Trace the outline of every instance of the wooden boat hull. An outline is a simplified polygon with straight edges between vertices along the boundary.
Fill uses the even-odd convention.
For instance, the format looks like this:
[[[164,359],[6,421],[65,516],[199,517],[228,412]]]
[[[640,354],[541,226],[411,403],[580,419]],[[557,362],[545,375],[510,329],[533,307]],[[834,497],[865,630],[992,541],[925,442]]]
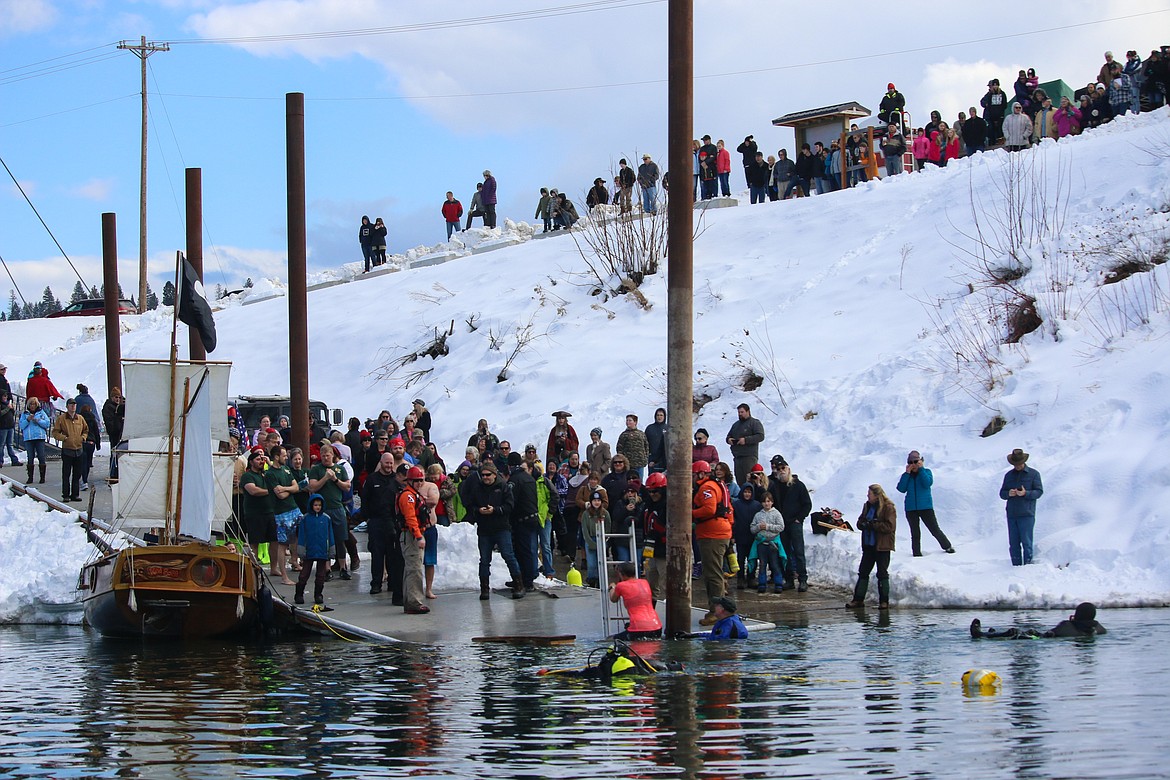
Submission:
[[[152,546],[119,550],[83,567],[79,583],[87,622],[104,636],[192,638],[215,637],[246,633],[257,624],[259,609],[258,595],[261,581],[260,569],[248,559],[217,546],[193,542],[185,544]]]

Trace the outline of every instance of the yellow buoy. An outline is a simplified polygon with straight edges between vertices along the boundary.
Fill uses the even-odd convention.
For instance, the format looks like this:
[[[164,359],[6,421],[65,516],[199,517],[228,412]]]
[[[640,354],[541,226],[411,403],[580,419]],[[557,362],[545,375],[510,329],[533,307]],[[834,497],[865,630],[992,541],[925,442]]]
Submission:
[[[581,586],[582,584],[582,577],[580,572],[576,570],[574,565],[571,565],[566,575],[566,581],[568,585]]]
[[[962,676],[962,683],[967,690],[984,694],[997,692],[1001,684],[1001,677],[994,671],[983,669],[972,669],[966,671]]]

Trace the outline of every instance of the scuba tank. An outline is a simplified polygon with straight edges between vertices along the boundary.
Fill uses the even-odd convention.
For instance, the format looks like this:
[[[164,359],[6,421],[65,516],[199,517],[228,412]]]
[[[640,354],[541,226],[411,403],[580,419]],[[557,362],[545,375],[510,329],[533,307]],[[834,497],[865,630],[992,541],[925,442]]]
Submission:
[[[566,581],[568,585],[579,586],[583,584],[581,573],[575,569],[575,565],[571,564],[566,576]]]

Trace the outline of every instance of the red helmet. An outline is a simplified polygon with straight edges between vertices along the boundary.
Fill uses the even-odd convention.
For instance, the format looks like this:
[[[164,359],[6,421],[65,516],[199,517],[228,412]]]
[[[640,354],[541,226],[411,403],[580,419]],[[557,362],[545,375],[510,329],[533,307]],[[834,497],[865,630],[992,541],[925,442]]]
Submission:
[[[407,477],[408,480],[425,480],[425,472],[418,466],[413,466],[408,470]]]
[[[694,461],[692,465],[692,473],[698,473],[702,472],[711,473],[711,467],[708,461],[704,460]]]
[[[660,472],[654,472],[649,474],[645,483],[645,487],[649,490],[659,490],[666,487],[667,483],[666,476]]]

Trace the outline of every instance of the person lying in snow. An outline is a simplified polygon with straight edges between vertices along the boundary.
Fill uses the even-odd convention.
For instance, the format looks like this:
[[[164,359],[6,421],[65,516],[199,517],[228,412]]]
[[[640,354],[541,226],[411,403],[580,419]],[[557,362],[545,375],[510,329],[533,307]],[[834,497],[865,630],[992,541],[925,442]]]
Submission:
[[[992,628],[983,630],[979,619],[974,619],[971,624],[970,631],[972,638],[1019,639],[1077,637],[1091,636],[1107,633],[1106,629],[1096,620],[1096,606],[1085,601],[1077,606],[1074,613],[1051,629],[1042,633],[1032,628],[1022,630],[1014,627],[998,631]]]

